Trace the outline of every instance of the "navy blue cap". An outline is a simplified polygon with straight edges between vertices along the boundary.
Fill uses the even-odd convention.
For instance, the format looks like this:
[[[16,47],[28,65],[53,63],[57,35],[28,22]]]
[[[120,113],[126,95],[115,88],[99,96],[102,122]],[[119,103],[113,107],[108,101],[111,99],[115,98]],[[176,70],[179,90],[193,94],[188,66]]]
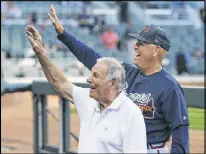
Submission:
[[[167,51],[169,51],[170,47],[171,47],[171,43],[170,39],[168,35],[162,27],[155,25],[146,25],[142,31],[138,34],[128,34],[131,36],[137,39],[137,40],[145,42],[154,44],[159,46]]]

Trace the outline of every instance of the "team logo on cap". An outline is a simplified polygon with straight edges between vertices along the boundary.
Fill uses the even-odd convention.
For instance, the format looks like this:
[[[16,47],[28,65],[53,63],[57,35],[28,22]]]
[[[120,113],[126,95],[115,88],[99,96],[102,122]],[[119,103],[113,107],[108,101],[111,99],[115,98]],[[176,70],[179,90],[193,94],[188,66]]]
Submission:
[[[146,26],[145,26],[143,30],[146,32],[150,31],[149,30],[149,25],[148,25]]]

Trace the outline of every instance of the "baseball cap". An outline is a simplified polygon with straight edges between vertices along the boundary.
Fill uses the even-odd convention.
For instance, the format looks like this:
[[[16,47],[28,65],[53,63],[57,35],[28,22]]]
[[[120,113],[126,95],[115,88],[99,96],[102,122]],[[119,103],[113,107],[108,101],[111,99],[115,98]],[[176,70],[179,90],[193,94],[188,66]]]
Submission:
[[[159,46],[167,51],[169,51],[170,47],[171,47],[171,43],[170,39],[168,35],[162,27],[155,25],[146,25],[142,31],[138,34],[132,34],[130,33],[129,35],[137,39],[137,40],[145,42],[150,43],[157,45],[159,45]]]

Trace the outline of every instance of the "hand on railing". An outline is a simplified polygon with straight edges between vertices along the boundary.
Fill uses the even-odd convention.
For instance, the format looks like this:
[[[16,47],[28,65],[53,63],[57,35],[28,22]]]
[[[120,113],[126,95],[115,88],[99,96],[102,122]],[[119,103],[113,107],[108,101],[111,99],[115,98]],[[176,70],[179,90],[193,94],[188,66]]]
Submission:
[[[50,13],[49,11],[48,15],[51,21],[54,26],[56,31],[58,34],[62,34],[64,32],[64,28],[57,16],[56,13],[55,9],[52,3],[50,7]]]

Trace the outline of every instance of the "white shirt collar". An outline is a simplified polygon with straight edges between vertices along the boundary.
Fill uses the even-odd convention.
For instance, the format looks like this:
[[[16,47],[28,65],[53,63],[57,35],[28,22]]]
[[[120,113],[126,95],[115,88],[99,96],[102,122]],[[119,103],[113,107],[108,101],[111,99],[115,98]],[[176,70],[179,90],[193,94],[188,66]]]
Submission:
[[[107,110],[110,109],[111,110],[115,110],[119,108],[122,104],[124,101],[126,97],[125,93],[124,92],[123,90],[116,98],[107,108]],[[95,108],[96,112],[100,112],[100,107],[99,102]]]

